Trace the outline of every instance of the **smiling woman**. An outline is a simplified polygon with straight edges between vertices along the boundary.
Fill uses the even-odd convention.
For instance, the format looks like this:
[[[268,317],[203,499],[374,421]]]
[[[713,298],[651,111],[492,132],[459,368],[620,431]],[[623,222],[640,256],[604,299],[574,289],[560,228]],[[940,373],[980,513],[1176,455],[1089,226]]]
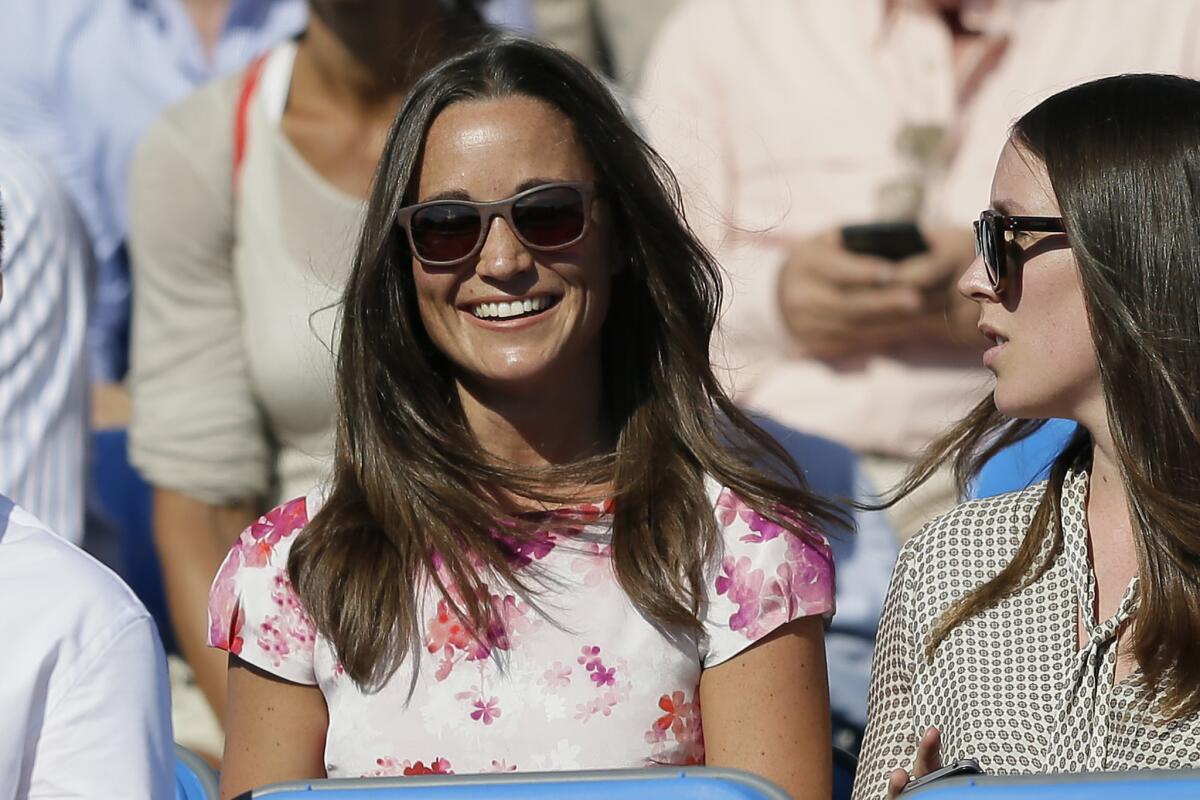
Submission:
[[[388,137],[344,300],[337,372],[339,407],[336,467],[333,484],[277,509],[244,532],[212,586],[210,642],[232,654],[223,790],[228,796],[266,781],[300,777],[717,764],[758,771],[800,798],[830,795],[830,735],[822,631],[833,597],[831,556],[819,530],[835,513],[808,490],[793,461],[723,395],[709,365],[709,345],[721,297],[718,267],[683,222],[675,180],[631,127],[607,90],[588,70],[553,48],[499,39],[441,65],[414,86]]]

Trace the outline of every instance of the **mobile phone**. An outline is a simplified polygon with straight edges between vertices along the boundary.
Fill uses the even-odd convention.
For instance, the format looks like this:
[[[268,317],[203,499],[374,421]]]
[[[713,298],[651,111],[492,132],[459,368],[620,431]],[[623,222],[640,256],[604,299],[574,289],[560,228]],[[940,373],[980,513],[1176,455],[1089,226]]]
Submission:
[[[977,775],[983,772],[976,760],[972,758],[967,758],[958,760],[947,766],[929,773],[908,783],[900,794],[905,794],[939,780],[946,778],[965,775]]]
[[[898,261],[928,250],[928,245],[916,224],[911,222],[878,222],[874,223],[848,225],[841,228],[841,238],[844,247],[851,252],[874,255],[891,260]]]

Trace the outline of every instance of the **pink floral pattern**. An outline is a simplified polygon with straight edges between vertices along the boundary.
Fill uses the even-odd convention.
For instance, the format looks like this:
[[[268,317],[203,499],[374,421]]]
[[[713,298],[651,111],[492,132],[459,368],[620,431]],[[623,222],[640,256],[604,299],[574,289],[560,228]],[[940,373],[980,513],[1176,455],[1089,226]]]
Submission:
[[[718,519],[727,530],[739,520],[752,532],[739,537],[742,543],[763,544],[783,537],[785,544],[784,560],[775,565],[774,575],[770,574],[749,555],[726,555],[721,562],[721,572],[715,580],[716,593],[738,606],[728,619],[730,630],[740,632],[751,641],[757,640],[789,620],[829,611],[829,598],[833,580],[832,554],[824,540],[806,530],[806,538],[817,540],[820,546],[816,547],[748,507],[727,489],[720,496],[717,506]]]
[[[704,749],[701,716],[698,696],[692,701],[687,700],[687,692],[676,690],[669,695],[663,694],[658,700],[658,715],[644,735],[645,741],[652,746],[655,763],[675,765],[695,765],[704,763]]]
[[[701,669],[723,662],[790,619],[832,612],[833,569],[825,541],[781,509],[773,514],[787,526],[764,517],[731,492],[713,490],[714,515],[722,531],[723,551],[710,568],[703,635],[692,640],[693,654],[645,620],[622,594],[611,565],[611,501],[527,515],[536,532],[521,537],[502,528],[496,534],[518,569],[534,565],[548,578],[534,605],[501,586],[489,587],[487,627],[474,637],[453,609],[464,600],[447,580],[449,599],[431,592],[423,596],[422,649],[377,691],[356,686],[301,604],[286,570],[288,551],[320,503],[319,494],[293,501],[265,515],[242,533],[219,570],[210,595],[209,643],[292,682],[320,685],[331,714],[325,752],[331,776],[431,775],[476,772],[698,764],[705,762],[702,718],[697,694]]]

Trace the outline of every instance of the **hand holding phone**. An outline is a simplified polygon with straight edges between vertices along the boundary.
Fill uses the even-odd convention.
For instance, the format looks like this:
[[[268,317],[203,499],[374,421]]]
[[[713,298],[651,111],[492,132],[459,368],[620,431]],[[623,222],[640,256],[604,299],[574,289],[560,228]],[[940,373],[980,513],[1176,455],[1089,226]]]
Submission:
[[[841,228],[842,245],[851,252],[876,256],[894,261],[900,261],[928,250],[928,244],[917,225],[911,222],[881,222],[875,223],[848,225]]]
[[[957,776],[979,774],[983,772],[976,760],[972,758],[965,758],[956,761],[949,765],[928,773],[921,777],[911,781],[902,789],[901,794],[905,794],[942,779]]]

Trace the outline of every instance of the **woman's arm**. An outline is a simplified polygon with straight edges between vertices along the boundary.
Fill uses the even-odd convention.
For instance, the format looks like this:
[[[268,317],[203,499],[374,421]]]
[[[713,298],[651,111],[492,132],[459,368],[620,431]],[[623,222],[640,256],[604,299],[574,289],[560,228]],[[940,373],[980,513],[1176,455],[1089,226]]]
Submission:
[[[258,503],[270,486],[274,455],[249,375],[242,308],[231,255],[236,235],[231,189],[233,109],[238,83],[234,78],[204,88],[162,116],[145,135],[135,155],[130,180],[130,247],[134,285],[130,385],[133,407],[129,438],[130,458],[154,489],[154,536],[162,566],[171,619],[182,650],[218,717],[224,707],[225,658],[205,651],[207,593],[220,564],[240,530],[255,519]]]
[[[730,767],[752,772],[771,780],[796,798],[828,799],[832,790],[830,714],[823,636],[823,619],[819,616],[809,616],[787,623],[732,658],[701,673],[700,696],[707,765]]]
[[[225,708],[226,661],[224,652],[206,647],[208,635],[207,601],[213,580],[239,533],[257,518],[255,503],[249,501],[225,506],[211,504],[168,489],[155,489],[153,496],[153,535],[161,566],[170,619],[182,654],[194,671],[197,683],[220,721]]]
[[[326,777],[324,755],[328,718],[327,706],[319,688],[283,680],[230,655],[225,720],[226,739],[221,774],[221,799],[230,800],[247,791],[270,783]]]

